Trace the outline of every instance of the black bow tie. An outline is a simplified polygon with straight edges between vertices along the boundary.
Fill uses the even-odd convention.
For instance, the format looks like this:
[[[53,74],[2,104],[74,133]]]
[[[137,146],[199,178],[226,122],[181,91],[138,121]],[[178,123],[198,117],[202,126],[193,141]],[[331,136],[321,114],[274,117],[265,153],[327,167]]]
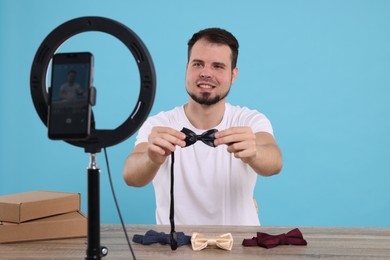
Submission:
[[[215,129],[212,129],[205,132],[200,135],[196,135],[193,131],[185,127],[180,131],[186,134],[185,143],[186,141],[186,147],[191,145],[200,140],[207,145],[213,147],[215,147],[214,143],[215,137],[215,133],[219,130]]]
[[[174,211],[174,188],[173,190],[174,184],[174,151],[171,154],[171,180],[170,195],[171,199],[170,206],[170,215],[169,217],[171,226],[170,239],[171,250],[176,250],[179,245],[178,240],[178,234],[175,230]],[[196,135],[193,131],[184,127],[181,131],[186,134],[185,143],[186,141],[186,147],[191,145],[200,140],[208,146],[215,147],[214,143],[215,137],[215,133],[219,130],[213,129],[209,130],[205,132],[200,135]]]

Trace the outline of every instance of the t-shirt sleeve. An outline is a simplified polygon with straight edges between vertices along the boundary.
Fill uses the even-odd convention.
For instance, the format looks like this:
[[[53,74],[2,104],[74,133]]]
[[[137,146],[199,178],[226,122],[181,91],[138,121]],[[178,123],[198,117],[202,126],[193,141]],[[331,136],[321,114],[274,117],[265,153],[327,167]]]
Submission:
[[[153,127],[150,122],[149,117],[142,125],[140,128],[136,137],[135,146],[141,143],[143,143],[148,141],[148,137]]]
[[[261,132],[266,132],[272,134],[270,135],[274,135],[272,125],[270,121],[265,115],[261,113],[256,110],[251,110],[245,107],[242,111],[243,112],[240,117],[240,125],[246,126],[250,126],[252,129],[254,133]]]
[[[266,132],[272,134],[270,135],[274,135],[272,125],[269,119],[264,115],[260,113],[259,114],[256,121],[255,121],[251,124],[252,128],[255,133],[260,132]]]
[[[148,142],[148,137],[151,132],[153,127],[158,126],[165,126],[169,124],[167,122],[168,120],[164,112],[160,112],[159,114],[147,118],[140,128],[136,137],[135,146],[141,143]]]

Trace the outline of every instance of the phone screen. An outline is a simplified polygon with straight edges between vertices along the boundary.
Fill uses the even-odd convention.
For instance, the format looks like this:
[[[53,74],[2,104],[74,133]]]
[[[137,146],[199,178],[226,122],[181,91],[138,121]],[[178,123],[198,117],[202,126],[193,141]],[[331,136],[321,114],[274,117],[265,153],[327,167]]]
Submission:
[[[56,139],[71,140],[84,139],[88,137],[90,133],[91,123],[91,115],[90,92],[92,80],[93,57],[91,53],[84,52],[82,53],[59,53],[54,55],[52,62],[51,87],[49,94],[48,135],[50,139]]]

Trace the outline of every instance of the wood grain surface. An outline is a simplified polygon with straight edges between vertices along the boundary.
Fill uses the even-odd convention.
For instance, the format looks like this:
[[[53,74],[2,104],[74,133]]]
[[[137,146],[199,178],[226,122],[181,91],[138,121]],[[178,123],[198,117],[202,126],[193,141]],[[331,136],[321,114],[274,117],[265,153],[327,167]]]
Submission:
[[[176,251],[172,251],[168,245],[155,244],[146,246],[131,242],[136,259],[230,259],[343,259],[390,259],[390,228],[359,228],[327,227],[298,227],[307,241],[308,246],[294,246],[288,245],[267,249],[259,247],[245,247],[241,245],[243,239],[255,237],[257,232],[264,232],[272,234],[285,233],[296,227],[268,227],[262,226],[258,227],[218,226],[176,226],[176,232],[182,231],[187,235],[197,232],[209,235],[218,235],[231,232],[235,243],[231,251],[226,251],[219,249],[206,249],[197,252],[192,250],[190,245],[179,247]],[[71,239],[48,240],[18,243],[0,244],[0,259],[84,259],[86,255],[86,238],[75,238]],[[107,247],[109,251],[107,256],[101,259],[132,259],[132,255],[127,244],[121,225],[101,225],[101,245]],[[127,232],[131,241],[134,234],[142,234],[151,229],[160,232],[169,232],[169,226],[151,225],[126,225]]]

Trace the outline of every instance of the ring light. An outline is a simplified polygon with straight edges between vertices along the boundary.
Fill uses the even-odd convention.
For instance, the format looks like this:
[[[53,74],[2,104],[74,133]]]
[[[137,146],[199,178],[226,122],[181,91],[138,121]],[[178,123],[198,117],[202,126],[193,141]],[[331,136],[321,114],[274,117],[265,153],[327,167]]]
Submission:
[[[82,32],[95,31],[103,32],[111,35],[115,37],[125,44],[135,58],[140,74],[140,91],[138,99],[134,109],[128,118],[119,126],[115,129],[107,130],[91,129],[91,133],[88,139],[81,141],[66,141],[74,146],[84,147],[86,152],[93,153],[99,152],[104,147],[108,147],[119,143],[127,139],[137,130],[147,117],[150,111],[154,101],[156,83],[156,79],[154,67],[151,57],[147,49],[139,37],[131,30],[126,26],[116,21],[107,18],[99,17],[81,17],[66,22],[54,29],[44,40],[39,47],[34,58],[31,70],[30,81],[31,93],[35,108],[42,122],[47,126],[48,108],[48,95],[46,83],[47,70],[52,57],[61,44],[71,37]]]

